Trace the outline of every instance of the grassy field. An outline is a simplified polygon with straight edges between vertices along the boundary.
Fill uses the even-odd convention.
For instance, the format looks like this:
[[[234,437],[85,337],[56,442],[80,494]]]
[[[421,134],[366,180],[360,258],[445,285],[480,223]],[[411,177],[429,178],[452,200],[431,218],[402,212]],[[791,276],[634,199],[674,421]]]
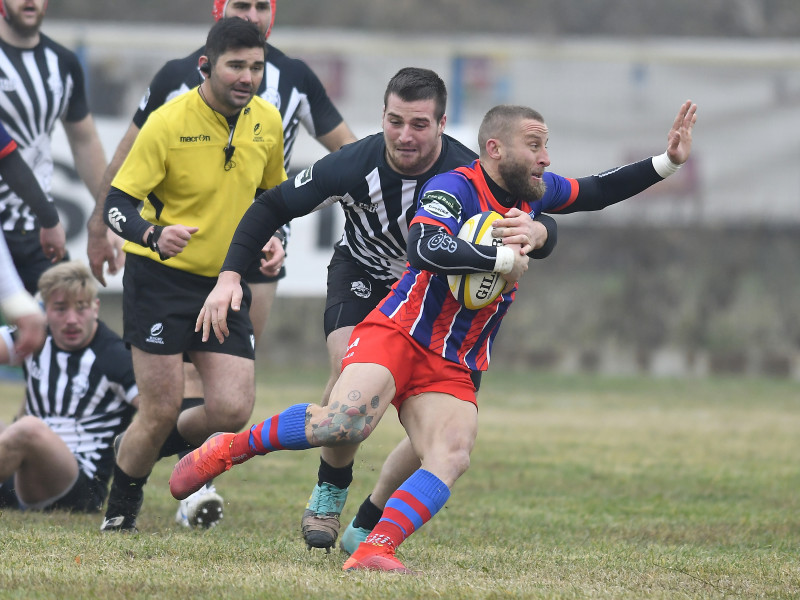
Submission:
[[[400,548],[399,557],[410,567],[424,572],[419,578],[377,573],[341,573],[343,554],[306,551],[300,540],[299,519],[315,478],[318,452],[282,453],[251,461],[216,480],[227,502],[223,524],[209,532],[180,530],[172,521],[176,506],[166,486],[172,462],[162,460],[151,477],[137,535],[100,534],[100,516],[23,514],[7,511],[0,515],[0,598],[285,598],[289,599],[460,598],[796,598],[800,596],[800,397],[796,381],[752,379],[670,380],[570,377],[493,372],[486,376],[481,399],[481,428],[470,471],[457,484],[445,510]],[[267,372],[260,382],[255,419],[265,418],[290,403],[316,401],[324,380],[324,373]],[[390,414],[358,454],[356,476],[345,515],[348,520],[371,487],[384,456],[403,434],[394,414]],[[19,384],[0,385],[0,416],[8,418],[17,407]]]

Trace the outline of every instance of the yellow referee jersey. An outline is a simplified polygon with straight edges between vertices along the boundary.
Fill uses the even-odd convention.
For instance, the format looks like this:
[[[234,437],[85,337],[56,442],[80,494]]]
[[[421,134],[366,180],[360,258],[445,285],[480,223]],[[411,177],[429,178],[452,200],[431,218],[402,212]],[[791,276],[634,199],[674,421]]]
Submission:
[[[196,88],[161,106],[149,116],[136,139],[130,153],[112,182],[113,186],[144,202],[140,215],[151,223],[163,226],[180,224],[199,228],[181,253],[167,260],[164,265],[212,278],[218,275],[237,225],[252,202],[257,188],[268,189],[287,179],[283,164],[283,134],[280,114],[274,106],[257,96],[240,112],[231,142],[235,150],[227,163],[225,149],[228,145],[230,130],[225,118],[206,105]],[[157,253],[138,244],[126,241],[123,250],[159,261]]]

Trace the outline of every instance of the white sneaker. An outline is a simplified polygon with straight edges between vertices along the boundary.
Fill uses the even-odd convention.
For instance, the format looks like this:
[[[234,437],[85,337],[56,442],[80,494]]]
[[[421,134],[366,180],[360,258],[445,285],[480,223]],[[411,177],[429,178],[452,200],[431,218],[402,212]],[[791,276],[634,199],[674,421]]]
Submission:
[[[175,518],[176,522],[185,527],[193,527],[210,528],[216,526],[223,517],[223,498],[217,493],[213,483],[209,482],[192,494],[180,502]]]

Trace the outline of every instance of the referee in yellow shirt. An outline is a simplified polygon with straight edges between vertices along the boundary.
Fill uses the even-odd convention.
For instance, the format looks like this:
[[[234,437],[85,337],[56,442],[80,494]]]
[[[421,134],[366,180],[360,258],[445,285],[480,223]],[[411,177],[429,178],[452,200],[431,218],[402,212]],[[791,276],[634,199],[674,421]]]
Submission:
[[[265,61],[263,37],[254,24],[237,18],[219,20],[209,32],[205,56],[200,57],[198,67],[206,78],[199,87],[170,101],[150,115],[116,177],[106,200],[104,218],[108,226],[128,241],[123,245],[127,255],[123,286],[124,340],[131,345],[135,374],[140,393],[140,407],[136,418],[123,436],[118,452],[105,518],[101,527],[104,531],[135,530],[145,482],[158,457],[158,451],[177,423],[179,434],[189,443],[198,445],[215,431],[237,431],[249,421],[254,401],[254,355],[253,332],[246,305],[227,318],[231,334],[223,346],[214,340],[203,342],[194,329],[197,315],[215,283],[234,231],[258,191],[284,182],[282,122],[277,108],[254,94],[263,78]],[[179,413],[183,394],[183,356],[186,352],[199,371],[205,391],[205,404]],[[274,236],[264,249],[268,260],[261,263],[265,274],[278,271],[284,255],[280,240]]]

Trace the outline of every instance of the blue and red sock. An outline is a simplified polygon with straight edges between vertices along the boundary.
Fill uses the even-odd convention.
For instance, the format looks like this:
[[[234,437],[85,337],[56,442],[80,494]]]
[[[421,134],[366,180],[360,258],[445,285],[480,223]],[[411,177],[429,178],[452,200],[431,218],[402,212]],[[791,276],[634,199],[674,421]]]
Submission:
[[[368,544],[396,547],[434,516],[443,507],[450,496],[450,491],[444,482],[428,471],[420,469],[407,479],[389,499],[383,512],[381,519],[365,541]]]
[[[309,404],[297,404],[235,436],[231,444],[231,455],[235,457],[245,457],[249,458],[256,455],[261,455],[278,450],[303,450],[313,447],[306,438],[305,429],[306,414]]]

